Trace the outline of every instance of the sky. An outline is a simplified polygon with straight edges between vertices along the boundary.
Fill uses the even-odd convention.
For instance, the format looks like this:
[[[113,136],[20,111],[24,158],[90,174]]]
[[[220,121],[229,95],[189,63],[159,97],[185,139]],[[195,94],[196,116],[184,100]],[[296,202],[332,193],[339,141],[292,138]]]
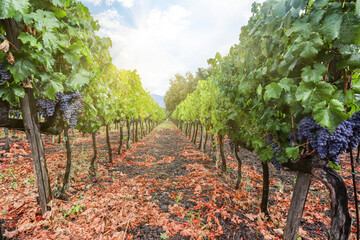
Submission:
[[[177,73],[184,74],[190,70],[194,75],[199,67],[208,67],[207,59],[214,57],[217,52],[226,55],[233,44],[237,43],[241,27],[246,24],[251,15],[251,7],[253,0],[80,0],[84,5],[88,7],[94,18],[98,20],[101,27],[98,33],[99,37],[110,37],[112,41],[111,55],[114,63],[119,69],[137,70],[142,82],[143,87],[152,94],[164,95],[169,86],[169,81]],[[265,0],[257,0],[258,3]]]

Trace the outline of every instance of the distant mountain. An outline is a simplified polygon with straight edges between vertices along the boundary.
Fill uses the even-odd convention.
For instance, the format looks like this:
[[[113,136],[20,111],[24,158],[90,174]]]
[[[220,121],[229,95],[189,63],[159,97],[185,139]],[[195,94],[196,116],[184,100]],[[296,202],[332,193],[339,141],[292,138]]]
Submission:
[[[165,108],[164,96],[162,96],[155,94],[150,94],[158,105],[163,108]]]

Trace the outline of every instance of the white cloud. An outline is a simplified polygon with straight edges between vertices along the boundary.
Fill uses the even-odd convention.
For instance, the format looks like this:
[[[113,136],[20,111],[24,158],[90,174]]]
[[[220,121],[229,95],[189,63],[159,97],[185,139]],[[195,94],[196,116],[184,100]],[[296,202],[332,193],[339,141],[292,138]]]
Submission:
[[[118,2],[122,4],[125,8],[129,8],[133,7],[134,3],[134,0],[81,0],[84,2],[88,2],[93,4],[97,6],[98,5],[103,2],[107,3],[105,4],[108,5],[113,5],[114,2]]]
[[[121,3],[124,7],[129,8],[131,8],[134,4],[134,0],[105,0],[105,1],[107,5],[111,5],[115,2],[117,2]]]
[[[207,58],[212,58],[217,51],[224,55],[228,52],[230,46],[238,42],[241,26],[245,25],[250,13],[252,1],[224,0],[220,1],[216,0],[181,0],[176,4],[153,8],[149,3],[152,0],[137,0],[136,4],[130,9],[135,26],[130,27],[125,23],[115,8],[94,16],[99,20],[101,26],[100,35],[111,37],[113,42],[112,54],[113,60],[118,68],[129,69],[137,69],[144,85],[150,92],[163,95],[169,86],[168,80],[179,72],[183,74],[189,70],[195,73],[198,67],[207,67]],[[120,0],[125,4],[125,0]]]
[[[83,0],[83,2],[87,2],[91,3],[95,5],[99,5],[102,1],[103,0]]]

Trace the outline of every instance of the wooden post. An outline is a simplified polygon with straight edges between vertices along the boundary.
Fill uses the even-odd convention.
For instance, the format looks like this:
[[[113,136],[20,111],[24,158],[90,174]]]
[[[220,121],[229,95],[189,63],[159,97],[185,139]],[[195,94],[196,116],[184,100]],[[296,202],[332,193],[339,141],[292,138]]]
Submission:
[[[96,132],[92,132],[92,136],[93,148],[93,152],[94,150],[93,156],[91,160],[90,167],[89,169],[90,173],[95,175],[96,171],[94,170],[96,169],[95,166],[95,161],[97,157],[97,153],[96,136]]]
[[[23,117],[24,127],[27,137],[29,141],[31,150],[35,173],[39,194],[40,204],[43,215],[47,210],[47,205],[52,198],[50,184],[45,157],[43,143],[41,137],[39,124],[37,116],[36,105],[35,100],[33,94],[33,89],[29,88],[25,88],[25,93],[24,98],[20,99],[20,103]]]
[[[66,139],[65,143],[67,152],[67,159],[66,168],[63,181],[63,185],[60,192],[64,196],[60,199],[66,199],[65,190],[70,181],[71,159],[71,150],[69,134],[68,133],[69,127],[65,127],[64,132],[64,136]]]
[[[131,130],[131,125],[128,118],[127,120],[126,118],[127,130],[127,149],[130,149],[130,144]]]
[[[203,153],[204,151],[204,127],[205,129],[204,125],[201,124],[201,132],[200,141],[199,148]]]
[[[239,189],[240,183],[241,183],[242,175],[241,173],[242,163],[241,159],[239,155],[239,146],[237,142],[237,141],[233,144],[235,144],[234,149],[234,153],[236,158],[238,162],[238,176],[236,184],[235,189]]]
[[[123,138],[123,126],[120,122],[120,138],[119,143],[118,154],[121,154],[122,152]]]
[[[296,240],[299,227],[307,197],[311,181],[311,175],[299,172],[297,175],[296,183],[295,185],[291,202],[287,219],[287,223],[283,238],[286,240]]]
[[[138,142],[138,120],[135,120],[134,125],[135,123],[135,142]]]
[[[108,150],[109,160],[108,158],[109,163],[112,163],[112,151],[110,142],[109,133],[109,125],[111,124],[107,124],[106,127],[106,141]]]
[[[222,167],[221,165],[222,172],[226,172],[226,167],[227,169],[226,162],[224,151],[223,136],[222,134],[218,134],[219,144],[220,151],[220,155],[222,162]]]

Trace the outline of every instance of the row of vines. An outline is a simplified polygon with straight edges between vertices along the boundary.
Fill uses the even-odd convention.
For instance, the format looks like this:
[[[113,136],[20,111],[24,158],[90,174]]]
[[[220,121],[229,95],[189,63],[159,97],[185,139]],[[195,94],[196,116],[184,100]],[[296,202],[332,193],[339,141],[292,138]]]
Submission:
[[[330,239],[348,239],[350,233],[351,221],[348,208],[348,200],[345,183],[336,170],[340,168],[338,158],[340,154],[349,153],[354,166],[353,152],[357,148],[357,160],[359,156],[360,128],[360,82],[359,78],[360,54],[360,1],[300,0],[269,0],[261,4],[253,3],[252,16],[246,26],[242,27],[239,42],[231,47],[229,54],[223,57],[219,54],[208,60],[210,77],[198,83],[197,89],[178,105],[171,116],[179,125],[182,130],[189,134],[191,126],[201,126],[201,137],[204,131],[213,135],[219,140],[222,159],[222,170],[226,171],[226,162],[222,152],[222,139],[226,135],[231,139],[237,152],[240,146],[256,153],[262,161],[264,182],[261,210],[266,213],[269,184],[269,172],[268,163],[273,163],[276,168],[298,172],[284,236],[285,239],[296,239],[298,229],[312,177],[318,179],[329,188],[331,199],[331,229],[329,235]],[[238,158],[239,166],[238,188],[241,177],[241,159]],[[354,180],[357,173],[352,170]],[[355,199],[357,190],[354,182]],[[357,229],[359,224],[357,216]]]
[[[130,136],[131,128],[136,128],[136,135],[134,141],[138,140],[138,132],[141,138],[147,133],[158,123],[166,118],[164,110],[158,106],[149,94],[142,87],[139,75],[134,71],[117,69],[112,63],[109,50],[111,43],[110,38],[99,38],[96,33],[100,26],[93,18],[86,7],[76,0],[42,0],[38,1],[20,0],[2,1],[0,15],[0,127],[25,131],[30,144],[39,195],[40,206],[43,214],[48,210],[47,205],[53,196],[61,198],[66,197],[65,191],[69,184],[69,176],[71,164],[71,149],[69,131],[75,128],[84,133],[91,133],[93,137],[94,155],[90,164],[90,173],[95,174],[96,144],[96,133],[101,127],[105,127],[107,132],[108,160],[111,164],[112,156],[108,133],[110,124],[115,123],[120,129],[119,154],[123,149],[123,140],[127,140],[127,149],[130,149]],[[55,192],[51,190],[41,133],[55,135],[63,135],[67,151],[67,163],[63,183]],[[122,130],[126,123],[127,136],[125,138]]]

